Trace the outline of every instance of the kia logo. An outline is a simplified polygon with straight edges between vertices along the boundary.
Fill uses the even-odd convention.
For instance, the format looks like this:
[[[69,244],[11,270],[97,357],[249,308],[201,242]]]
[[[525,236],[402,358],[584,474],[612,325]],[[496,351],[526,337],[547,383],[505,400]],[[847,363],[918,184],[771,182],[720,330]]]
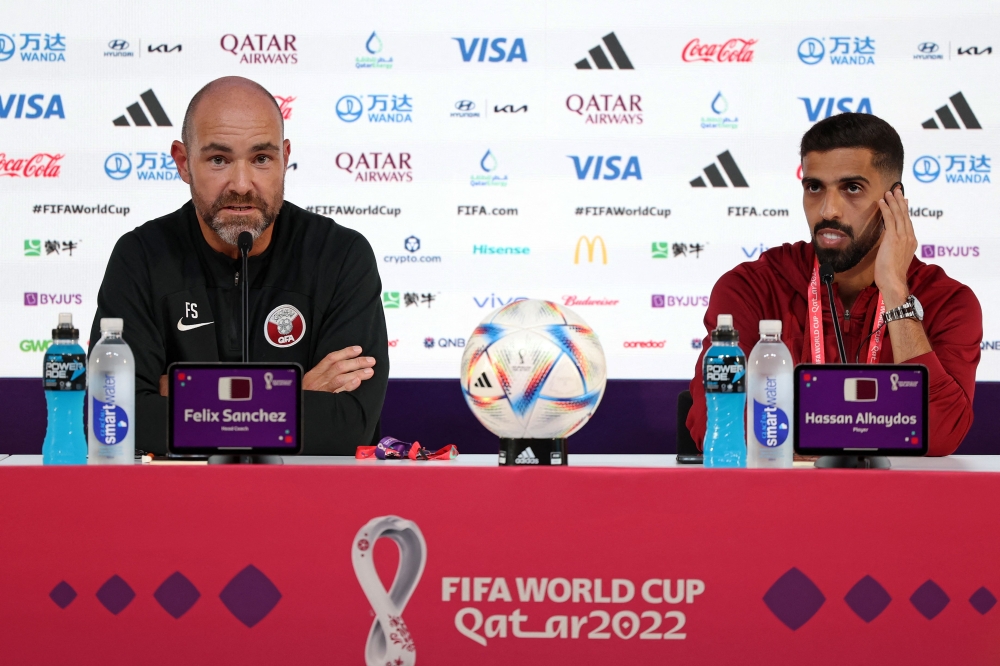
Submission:
[[[939,48],[937,44],[932,42],[924,42],[918,45],[918,50],[922,53],[929,54],[937,52]]]
[[[475,107],[475,103],[470,100],[462,100],[455,103],[455,108],[460,111],[472,111]]]
[[[922,156],[915,161],[913,167],[913,172],[914,176],[919,182],[926,183],[933,182],[940,174],[941,169],[939,161],[935,158],[930,156]]]
[[[825,48],[823,44],[819,39],[810,37],[801,41],[798,47],[798,56],[802,62],[808,65],[814,65],[820,62],[825,54]]]
[[[108,48],[114,50],[124,50],[128,48],[129,44],[126,40],[115,39],[108,42]]]

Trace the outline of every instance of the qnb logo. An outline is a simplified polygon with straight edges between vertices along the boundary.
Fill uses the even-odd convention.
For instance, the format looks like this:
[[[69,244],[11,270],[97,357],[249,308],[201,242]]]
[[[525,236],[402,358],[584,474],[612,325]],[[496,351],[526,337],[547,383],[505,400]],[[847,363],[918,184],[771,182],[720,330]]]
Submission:
[[[949,257],[954,258],[978,258],[980,255],[980,246],[956,246],[934,245],[925,244],[921,246],[921,258],[926,259]]]
[[[634,68],[623,47],[613,31],[602,38],[603,43],[618,69],[622,70]],[[598,69],[609,70],[614,69],[603,48],[600,44],[587,51],[591,59],[584,58],[574,64],[576,69],[592,69],[591,60]]]
[[[870,99],[866,97],[860,99],[853,109],[854,98],[850,97],[837,98],[833,97],[819,97],[814,104],[810,98],[800,97],[804,104],[809,122],[815,122],[820,118],[820,114],[824,112],[823,118],[828,118],[834,115],[834,108],[839,113],[851,112],[872,114],[872,109]]]
[[[616,155],[607,157],[601,156],[587,156],[584,162],[580,156],[570,155],[569,158],[573,160],[576,174],[578,180],[584,180],[591,174],[591,180],[626,180],[631,177],[642,181],[642,175],[638,156],[631,156],[627,158]],[[619,165],[623,159],[628,159],[623,168]],[[602,166],[604,171],[602,176]]]
[[[743,188],[750,187],[736,163],[730,152],[727,150],[717,155],[718,162],[726,173],[733,187],[738,188]],[[704,173],[713,187],[728,187],[728,185],[723,177],[716,164],[712,163],[704,168]],[[689,182],[692,187],[696,187],[705,188],[707,183],[699,176]]]
[[[149,89],[140,95],[140,99],[145,105],[157,126],[173,126],[170,120],[152,89]],[[151,127],[150,121],[139,102],[136,102],[125,108],[135,127]],[[129,127],[130,123],[124,114],[112,120],[114,126]]]
[[[442,348],[464,348],[466,343],[465,338],[440,338],[436,339],[432,337],[425,337],[424,342],[424,347],[430,349],[436,346]]]
[[[961,56],[966,55],[972,55],[976,56],[983,55],[990,55],[992,52],[992,47],[990,46],[983,48],[976,46],[972,46],[968,47],[957,47],[957,55]]]
[[[355,182],[381,182],[408,183],[413,181],[413,172],[410,164],[411,154],[404,152],[395,153],[387,152],[372,152],[355,154],[343,152],[336,155],[335,164],[337,168],[353,176]]]
[[[30,292],[24,292],[24,306],[70,305],[82,305],[82,295],[77,293],[52,294],[48,293]]]
[[[583,236],[579,237],[575,247],[573,264],[580,264],[581,248],[586,248],[586,258],[588,263],[594,263],[595,251],[599,246],[601,263],[605,266],[608,262],[608,255],[606,245],[604,240],[600,235],[590,238]]]
[[[295,44],[296,36],[292,34],[277,35],[278,34],[246,34],[241,38],[234,34],[224,34],[220,40],[220,47],[224,50],[239,58],[239,64],[298,64],[297,48]]]
[[[754,53],[752,47],[757,43],[758,39],[750,39],[734,38],[722,43],[703,44],[696,38],[688,42],[682,50],[682,61],[687,62],[751,63]]]
[[[474,60],[480,62],[511,62],[515,60],[519,60],[526,63],[527,59],[526,50],[523,38],[515,38],[510,41],[508,52],[508,38],[499,38],[477,37],[472,39],[467,43],[465,38],[451,38],[458,42],[463,62],[470,62]],[[489,48],[489,57],[486,56]]]
[[[651,340],[647,341],[626,341],[622,344],[624,348],[632,349],[636,348],[643,349],[661,349],[665,347],[666,340],[660,340],[658,341]]]
[[[981,125],[961,91],[948,98],[967,129],[982,129]],[[936,115],[945,129],[962,129],[947,104],[935,110]],[[923,129],[940,129],[934,117],[922,122]]]
[[[5,104],[2,95],[0,95],[0,119],[12,118],[17,119],[48,119],[54,116],[65,120],[65,114],[62,100],[59,94],[52,95],[46,104],[44,94],[10,94]]]

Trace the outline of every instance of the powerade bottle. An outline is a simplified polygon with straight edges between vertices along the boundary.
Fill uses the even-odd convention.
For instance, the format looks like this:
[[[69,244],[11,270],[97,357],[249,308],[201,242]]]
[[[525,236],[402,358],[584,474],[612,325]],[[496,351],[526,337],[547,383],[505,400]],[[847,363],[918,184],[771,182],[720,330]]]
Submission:
[[[751,353],[748,364],[747,413],[747,445],[748,467],[763,468],[791,468],[793,464],[793,419],[789,419],[794,407],[794,386],[792,357],[786,346],[781,340],[782,321],[778,320],[761,320],[759,324],[760,340]]]
[[[732,315],[720,314],[717,319],[717,328],[711,333],[712,345],[705,354],[703,360],[703,374],[707,406],[707,426],[704,447],[704,467],[746,467],[746,452],[743,417],[745,402],[745,388],[746,358],[738,344],[739,336],[733,325]]]
[[[78,342],[79,331],[73,327],[71,313],[60,313],[57,328],[52,330],[53,342],[46,351],[43,364],[43,382],[47,406],[47,428],[42,450],[44,464],[87,464],[87,446],[84,430],[84,409],[86,389],[86,354]]]
[[[89,464],[134,464],[135,396],[135,378],[134,357],[129,347],[122,338],[123,320],[119,318],[102,318],[100,322],[101,338],[91,352],[88,384],[90,412],[89,443]]]

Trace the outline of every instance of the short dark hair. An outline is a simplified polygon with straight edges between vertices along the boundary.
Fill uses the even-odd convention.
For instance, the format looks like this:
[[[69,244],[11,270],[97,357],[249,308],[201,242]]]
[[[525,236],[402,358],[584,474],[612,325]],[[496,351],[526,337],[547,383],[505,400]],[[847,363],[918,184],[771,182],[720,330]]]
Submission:
[[[810,152],[826,152],[841,148],[863,148],[873,152],[872,165],[878,170],[889,176],[891,180],[898,180],[902,177],[904,158],[904,150],[900,137],[891,125],[874,115],[862,113],[841,113],[815,123],[803,136],[800,145],[800,158],[804,159],[805,155]]]
[[[192,98],[186,110],[182,126],[181,137],[181,142],[187,146],[192,132],[192,117],[197,106],[200,102],[202,98],[214,88],[226,82],[226,79],[243,79],[244,83],[252,88],[257,90],[271,101],[277,112],[281,122],[282,134],[284,129],[283,120],[283,116],[279,106],[273,95],[262,86],[256,82],[242,77],[222,77],[224,78],[214,80],[202,87]]]

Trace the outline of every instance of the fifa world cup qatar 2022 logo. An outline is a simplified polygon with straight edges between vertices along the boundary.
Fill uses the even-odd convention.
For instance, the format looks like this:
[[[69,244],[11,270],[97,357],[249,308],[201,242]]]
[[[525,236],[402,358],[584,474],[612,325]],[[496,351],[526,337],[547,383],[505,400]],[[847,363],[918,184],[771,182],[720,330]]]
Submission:
[[[426,544],[422,533],[414,522],[390,515],[374,518],[358,531],[352,547],[352,560],[354,571],[375,615],[365,648],[366,666],[414,666],[416,659],[415,646],[401,614],[422,576],[426,560]],[[380,538],[390,538],[399,547],[399,563],[395,577],[388,592],[383,586],[376,570],[373,557],[375,542]]]

